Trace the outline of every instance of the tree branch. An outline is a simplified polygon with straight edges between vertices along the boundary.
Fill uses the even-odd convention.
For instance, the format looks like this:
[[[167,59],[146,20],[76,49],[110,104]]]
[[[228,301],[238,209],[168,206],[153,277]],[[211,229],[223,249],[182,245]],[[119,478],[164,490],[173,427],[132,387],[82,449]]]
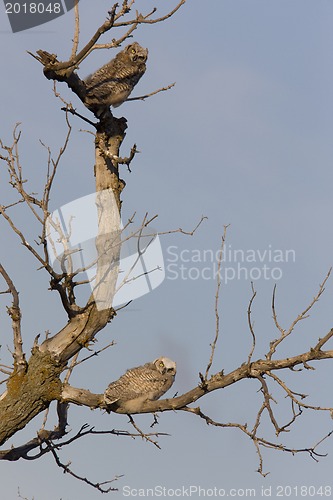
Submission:
[[[209,362],[208,362],[204,378],[204,383],[207,381],[210,369],[212,365],[214,357],[215,351],[219,336],[220,330],[219,304],[220,294],[221,280],[221,276],[220,274],[222,261],[226,238],[226,235],[228,226],[224,226],[224,232],[222,238],[221,245],[218,258],[217,277],[216,289],[214,310],[215,312],[215,337],[211,345],[210,343],[211,348],[211,352]]]
[[[142,96],[127,98],[126,102],[131,101],[141,100],[143,101],[148,98],[161,92],[166,91],[174,87],[176,83],[175,82],[165,87],[164,87],[150,93],[146,94]]]
[[[273,297],[272,302],[272,306],[273,318],[276,326],[281,333],[280,337],[270,342],[270,350],[266,355],[267,359],[271,359],[277,348],[279,344],[285,340],[289,336],[290,336],[294,329],[297,324],[308,317],[308,313],[319,299],[325,290],[325,285],[331,274],[332,268],[330,268],[325,278],[319,287],[319,290],[317,294],[310,303],[297,317],[291,324],[287,331],[285,330],[279,325],[275,309],[275,297],[276,287],[274,287]]]
[[[241,380],[248,378],[260,378],[263,374],[267,374],[273,371],[293,368],[296,366],[303,365],[310,361],[313,361],[333,358],[333,350],[324,351],[312,348],[308,351],[296,356],[278,360],[268,360],[260,359],[249,364],[245,363],[236,369],[225,375],[221,372],[216,373],[209,378],[204,386],[200,385],[187,392],[180,396],[170,399],[165,399],[154,401],[146,401],[138,413],[150,413],[179,410],[203,397],[206,394],[216,390],[225,388]],[[84,389],[78,389],[66,384],[62,389],[61,400],[65,402],[88,406],[92,408],[108,408],[103,401],[103,394],[93,394]],[[126,410],[120,407],[110,410],[116,413],[127,414]]]
[[[74,35],[71,56],[72,61],[76,56],[78,48],[79,42],[80,27],[79,24],[79,0],[74,0],[74,6],[75,24]]]
[[[7,308],[7,311],[12,321],[13,338],[14,350],[13,354],[14,362],[14,369],[19,373],[26,372],[27,365],[24,352],[23,351],[23,344],[21,332],[21,311],[19,301],[19,295],[15,286],[2,264],[0,264],[0,273],[4,279],[8,287],[8,292],[11,293],[13,299],[12,302],[12,306]]]
[[[254,330],[254,326],[251,317],[251,312],[252,314],[251,308],[253,303],[256,296],[256,291],[255,291],[253,283],[251,283],[252,292],[252,296],[250,300],[247,313],[248,319],[248,324],[249,328],[252,338],[252,345],[248,358],[248,364],[250,364],[252,359],[256,344],[256,338]]]

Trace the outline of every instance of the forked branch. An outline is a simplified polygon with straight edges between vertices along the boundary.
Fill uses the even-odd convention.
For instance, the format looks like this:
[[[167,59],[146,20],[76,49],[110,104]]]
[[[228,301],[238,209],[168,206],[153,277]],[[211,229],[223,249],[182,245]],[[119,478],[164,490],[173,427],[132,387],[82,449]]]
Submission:
[[[280,324],[277,317],[275,305],[276,287],[274,287],[272,301],[272,307],[273,319],[276,327],[280,333],[281,336],[270,342],[270,350],[266,355],[267,359],[271,359],[277,348],[281,342],[291,335],[294,329],[299,322],[307,318],[309,312],[320,298],[325,290],[325,285],[331,274],[332,268],[330,268],[325,278],[319,287],[319,291],[318,292],[313,299],[309,304],[292,322],[288,329],[283,329]]]
[[[5,269],[1,263],[0,266],[0,274],[5,281],[8,287],[8,291],[12,296],[12,303],[11,307],[7,307],[7,311],[12,321],[13,338],[14,350],[13,354],[14,362],[14,368],[17,373],[25,372],[27,365],[25,357],[25,353],[23,351],[23,343],[21,331],[21,311],[19,301],[19,295],[17,290],[13,282]]]

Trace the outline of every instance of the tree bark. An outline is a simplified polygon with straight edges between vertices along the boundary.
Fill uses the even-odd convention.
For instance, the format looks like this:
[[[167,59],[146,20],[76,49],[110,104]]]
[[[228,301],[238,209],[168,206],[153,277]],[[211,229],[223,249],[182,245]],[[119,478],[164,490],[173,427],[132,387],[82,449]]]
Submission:
[[[96,200],[98,213],[98,232],[96,240],[97,256],[98,254],[96,279],[97,285],[84,310],[71,318],[67,324],[56,334],[39,345],[34,347],[25,372],[19,373],[15,370],[8,380],[7,389],[0,401],[0,446],[19,430],[25,427],[34,417],[47,408],[52,401],[61,399],[62,382],[60,377],[68,361],[95,337],[115,315],[112,305],[112,300],[116,286],[120,251],[120,212],[121,204],[120,195],[125,184],[119,177],[118,160],[120,147],[125,136],[126,122],[125,118],[115,119],[109,110],[101,119],[96,136],[95,149]],[[102,299],[108,307],[100,307]],[[104,191],[113,195],[104,197]],[[110,234],[114,236],[110,245]]]
[[[47,408],[52,401],[60,398],[62,384],[59,377],[64,367],[61,363],[56,363],[49,353],[41,353],[38,348],[35,348],[29,360],[27,369],[25,373],[14,372],[7,383],[7,390],[3,395],[0,401],[0,446],[19,430],[25,427],[34,417]]]

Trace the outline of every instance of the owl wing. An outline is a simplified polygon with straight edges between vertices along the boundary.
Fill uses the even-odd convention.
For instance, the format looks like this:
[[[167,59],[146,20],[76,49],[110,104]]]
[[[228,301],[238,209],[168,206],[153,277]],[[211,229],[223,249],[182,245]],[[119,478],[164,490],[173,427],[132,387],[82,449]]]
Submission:
[[[91,75],[85,80],[86,88],[86,102],[89,106],[104,105],[117,107],[125,101],[131,93],[134,87],[138,82],[146,70],[145,63],[137,66],[121,64],[119,60],[115,59],[101,68]]]
[[[113,91],[117,89],[117,85],[119,84],[119,80],[116,75],[118,74],[114,69],[111,63],[107,64],[89,76],[85,80],[88,102],[99,103],[103,104],[108,97]]]
[[[139,368],[129,370],[117,380],[110,383],[105,392],[105,396],[107,400],[110,404],[123,399],[132,399],[138,396],[138,389],[139,389],[135,383],[135,372]]]
[[[162,374],[158,371],[153,363],[148,363],[142,367],[142,371],[140,371],[141,387],[141,395],[144,391],[147,400],[156,400],[164,394],[171,386],[173,382],[174,378],[166,374]],[[170,382],[170,377],[172,379]]]
[[[175,377],[160,374],[152,363],[147,363],[146,365],[130,369],[116,381],[109,384],[105,392],[105,399],[109,405],[118,401],[125,401],[134,400],[145,396],[145,400],[156,400],[170,388]]]

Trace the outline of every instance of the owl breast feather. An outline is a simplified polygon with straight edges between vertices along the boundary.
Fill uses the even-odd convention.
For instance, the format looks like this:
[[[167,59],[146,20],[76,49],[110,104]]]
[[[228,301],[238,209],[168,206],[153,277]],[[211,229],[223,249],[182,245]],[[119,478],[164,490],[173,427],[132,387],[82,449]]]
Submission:
[[[140,64],[140,66],[132,66],[117,68],[117,65],[108,64],[101,68],[95,73],[89,76],[85,81],[86,87],[86,104],[90,107],[94,108],[96,106],[111,106],[116,107],[121,105],[129,96],[145,71],[145,64]]]

